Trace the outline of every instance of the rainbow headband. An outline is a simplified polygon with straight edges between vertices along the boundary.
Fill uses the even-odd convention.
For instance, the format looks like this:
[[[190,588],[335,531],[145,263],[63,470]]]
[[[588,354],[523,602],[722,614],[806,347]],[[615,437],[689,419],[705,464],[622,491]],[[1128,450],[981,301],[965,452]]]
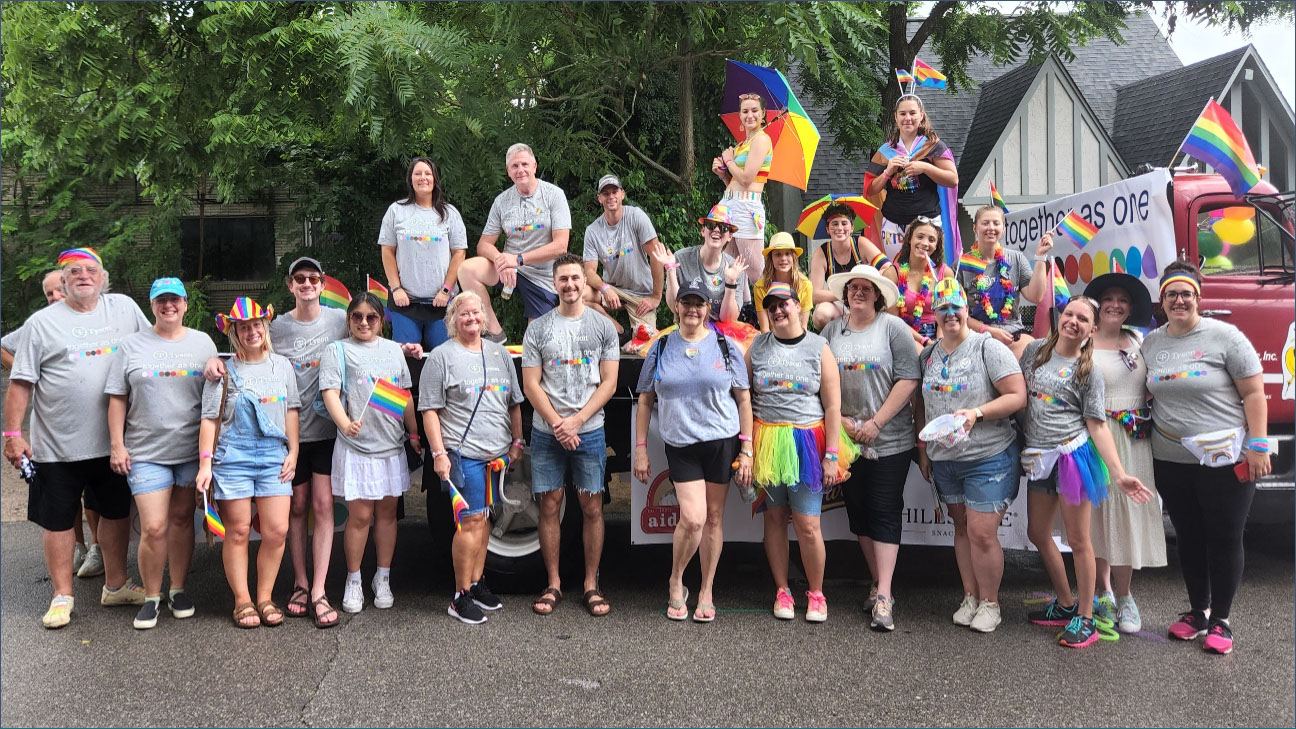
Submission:
[[[77,248],[61,252],[56,262],[61,270],[74,262],[83,260],[92,262],[102,267],[104,262],[94,249],[90,248]]]
[[[1159,298],[1163,298],[1167,287],[1172,283],[1181,282],[1189,285],[1199,297],[1201,293],[1200,283],[1194,278],[1187,274],[1179,273],[1181,274],[1175,274],[1165,279],[1162,283],[1159,290]]]

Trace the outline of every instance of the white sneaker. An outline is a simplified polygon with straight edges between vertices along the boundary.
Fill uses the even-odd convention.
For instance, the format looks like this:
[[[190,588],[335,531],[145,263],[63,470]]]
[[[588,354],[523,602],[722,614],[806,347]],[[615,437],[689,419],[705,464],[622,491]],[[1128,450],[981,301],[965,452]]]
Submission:
[[[343,610],[348,613],[357,613],[361,612],[364,606],[364,596],[362,583],[358,580],[353,581],[349,579],[345,582],[344,594],[342,604]]]
[[[1001,611],[998,603],[987,601],[981,601],[974,616],[971,621],[969,627],[973,630],[984,633],[993,632],[1001,623]]]
[[[101,590],[101,605],[106,606],[129,605],[143,605],[146,600],[146,596],[143,587],[128,579],[123,585],[116,590],[109,590],[106,585]]]
[[[969,626],[978,609],[979,604],[977,599],[973,596],[966,593],[960,606],[953,616],[953,620],[954,624],[965,627]]]
[[[1140,632],[1142,625],[1140,611],[1131,594],[1119,598],[1118,605],[1118,611],[1117,630],[1121,633],[1128,634]]]
[[[75,574],[80,578],[85,578],[103,575],[105,571],[101,550],[99,545],[97,543],[90,545],[82,564]]]
[[[85,561],[87,554],[87,548],[82,542],[75,542],[74,550],[73,563],[72,567],[74,574],[78,573]]]
[[[373,603],[375,608],[384,609],[391,608],[394,603],[394,597],[390,589],[389,578],[375,575],[371,584],[374,594],[374,599]]]

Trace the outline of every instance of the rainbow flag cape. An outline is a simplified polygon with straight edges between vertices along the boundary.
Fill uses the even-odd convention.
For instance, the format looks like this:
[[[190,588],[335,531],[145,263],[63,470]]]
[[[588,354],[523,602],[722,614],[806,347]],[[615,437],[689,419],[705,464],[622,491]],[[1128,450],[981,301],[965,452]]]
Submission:
[[[945,264],[953,268],[957,267],[960,255],[963,249],[960,230],[957,223],[958,195],[958,187],[949,188],[937,186],[944,237]],[[913,145],[916,149],[910,151],[910,158],[915,159],[941,158],[955,161],[952,152],[947,148],[938,156],[931,155],[935,148],[935,142],[930,142],[924,137],[918,137]],[[873,163],[885,165],[885,162],[899,152],[889,144],[883,144],[871,159]],[[872,196],[865,194],[866,200],[880,210],[886,195],[886,190]],[[863,188],[866,192],[875,176],[865,171]],[[881,225],[880,214],[871,225],[875,228]]]
[[[468,508],[468,504],[453,483],[447,480],[446,482],[448,486],[451,497],[451,506],[457,532],[462,530],[461,513]]]
[[[1066,306],[1070,298],[1070,292],[1069,288],[1055,257],[1051,263],[1052,271],[1054,306],[1059,312]]]
[[[373,294],[380,300],[384,307],[388,306],[389,296],[389,290],[378,281],[374,279],[370,276],[366,274],[367,284],[367,292]]]
[[[207,492],[203,492],[204,510],[204,523],[212,534],[221,538],[225,538],[226,532],[225,528],[217,512],[209,501]]]
[[[1064,235],[1074,241],[1078,248],[1082,248],[1095,237],[1098,231],[1097,227],[1072,210],[1057,224],[1057,230]]]
[[[942,89],[946,89],[946,76],[935,69],[919,60],[915,56],[913,67],[913,75],[919,86],[929,88]]]
[[[990,190],[993,204],[1002,209],[1002,210],[1005,215],[1009,214],[1009,210],[1004,200],[995,187],[993,180],[990,180]]]
[[[962,270],[966,270],[978,275],[984,274],[987,269],[987,262],[970,253],[964,253],[960,258],[958,264],[958,269]]]
[[[908,71],[901,69],[896,69],[895,72],[898,84],[902,87],[906,84],[911,84],[915,82],[914,76]]]
[[[335,278],[325,275],[323,289],[319,298],[321,305],[326,307],[345,310],[351,301],[351,295],[345,286]]]
[[[1180,151],[1207,163],[1226,180],[1236,198],[1240,198],[1260,182],[1260,176],[1246,138],[1227,111],[1211,98],[1180,147]]]
[[[404,389],[384,379],[380,379],[375,382],[373,391],[366,405],[376,410],[399,420],[403,418],[403,414],[411,399],[410,393]]]
[[[904,148],[903,142],[896,142],[901,146],[897,147],[885,142],[879,150],[888,161],[899,154],[905,153],[911,156],[917,151],[922,150],[927,141],[925,135],[920,135],[913,140],[911,145],[911,149],[906,152],[901,152]]]

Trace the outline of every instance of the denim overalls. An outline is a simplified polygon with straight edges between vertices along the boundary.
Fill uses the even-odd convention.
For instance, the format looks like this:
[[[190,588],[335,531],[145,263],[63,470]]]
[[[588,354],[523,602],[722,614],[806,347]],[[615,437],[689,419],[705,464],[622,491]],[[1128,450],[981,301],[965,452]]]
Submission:
[[[214,453],[213,474],[216,485],[216,498],[225,500],[293,494],[291,484],[281,482],[279,476],[287,450],[287,436],[266,411],[257,393],[246,389],[236,367],[232,363],[227,372],[239,392],[235,395],[233,423],[221,433]]]

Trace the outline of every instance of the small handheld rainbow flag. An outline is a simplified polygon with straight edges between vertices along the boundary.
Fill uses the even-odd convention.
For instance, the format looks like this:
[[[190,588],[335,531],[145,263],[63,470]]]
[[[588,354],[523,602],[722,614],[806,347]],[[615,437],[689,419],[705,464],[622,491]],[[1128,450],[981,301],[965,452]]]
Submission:
[[[913,75],[919,86],[938,89],[946,89],[946,76],[935,69],[919,60],[915,56],[913,68]]]
[[[494,495],[495,487],[499,486],[501,497],[503,496],[503,480],[509,464],[508,456],[501,456],[489,462],[484,470],[486,482],[485,486],[486,506],[493,507],[495,500]]]
[[[1082,248],[1095,237],[1098,231],[1097,227],[1072,210],[1057,224],[1057,230],[1064,235],[1074,241],[1078,248]]]
[[[459,491],[450,480],[446,480],[451,497],[451,506],[457,532],[462,530],[461,513],[468,508],[468,504]]]
[[[992,179],[990,182],[990,190],[993,204],[1002,209],[1003,212],[1006,216],[1010,212],[1004,200],[996,188]]]
[[[204,511],[204,523],[212,534],[221,538],[225,538],[226,532],[225,528],[217,512],[208,499],[208,494],[205,490],[203,493]]]
[[[976,256],[970,253],[965,253],[960,256],[958,268],[961,270],[966,270],[978,275],[984,274],[987,269],[987,262]]]
[[[370,276],[366,274],[367,284],[367,292],[373,294],[380,300],[384,307],[388,306],[389,296],[389,290],[378,281],[374,279]]]
[[[373,391],[366,405],[376,410],[399,420],[403,418],[403,414],[411,399],[410,393],[404,389],[384,379],[380,379],[375,382]]]
[[[901,69],[896,69],[895,72],[898,84],[903,88],[905,84],[913,84],[915,81],[914,76],[908,71]]]
[[[351,296],[347,288],[338,280],[329,276],[325,275],[323,289],[319,297],[320,304],[326,307],[345,310],[351,302]]]
[[[1055,308],[1060,311],[1068,304],[1070,297],[1070,290],[1055,257],[1051,263],[1054,301]]]
[[[1240,198],[1260,182],[1260,175],[1245,136],[1225,109],[1212,98],[1208,102],[1180,147],[1180,151],[1207,163],[1226,180],[1236,198]]]

